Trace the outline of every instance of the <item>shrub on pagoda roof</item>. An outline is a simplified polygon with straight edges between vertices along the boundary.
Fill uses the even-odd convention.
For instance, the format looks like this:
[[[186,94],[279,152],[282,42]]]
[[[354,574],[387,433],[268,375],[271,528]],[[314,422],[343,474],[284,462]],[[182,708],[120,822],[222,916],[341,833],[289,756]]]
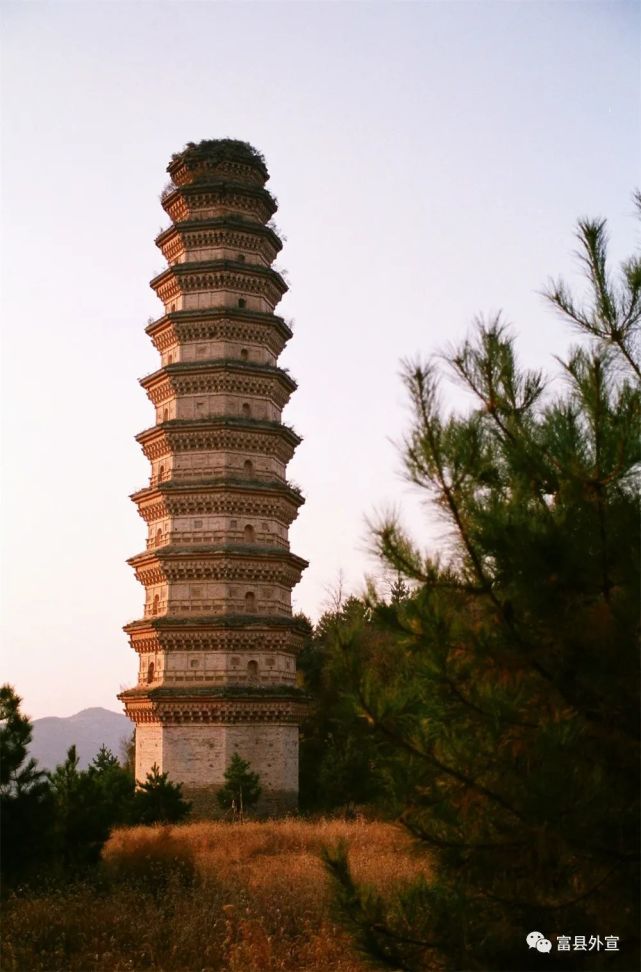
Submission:
[[[214,161],[232,159],[239,161],[258,162],[265,168],[265,160],[263,155],[249,143],[241,140],[226,138],[222,139],[209,139],[203,140],[198,143],[188,142],[182,151],[172,154],[169,168],[179,162],[207,159]]]

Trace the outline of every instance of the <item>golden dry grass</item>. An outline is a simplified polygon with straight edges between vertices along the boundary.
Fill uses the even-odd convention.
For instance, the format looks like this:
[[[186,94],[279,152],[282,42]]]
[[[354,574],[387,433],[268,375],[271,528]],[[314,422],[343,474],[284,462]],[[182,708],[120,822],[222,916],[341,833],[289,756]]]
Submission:
[[[362,972],[369,967],[353,950],[348,936],[332,916],[330,882],[320,858],[321,848],[346,841],[354,876],[385,894],[428,869],[404,830],[387,823],[327,820],[311,822],[294,819],[262,823],[229,824],[209,822],[154,828],[140,827],[116,831],[104,849],[103,883],[76,885],[57,892],[13,897],[5,904],[2,967],[4,972],[120,970],[162,970],[166,972],[281,972]]]

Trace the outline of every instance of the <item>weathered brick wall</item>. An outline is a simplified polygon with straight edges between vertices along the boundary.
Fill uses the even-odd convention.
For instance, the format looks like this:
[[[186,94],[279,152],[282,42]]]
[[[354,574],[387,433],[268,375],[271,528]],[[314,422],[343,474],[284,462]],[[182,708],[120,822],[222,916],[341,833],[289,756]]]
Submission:
[[[162,726],[153,724],[141,724],[136,727],[136,752],[135,775],[137,781],[144,781],[155,762],[162,771],[163,768],[162,735]]]
[[[170,726],[163,729],[163,770],[168,772],[171,780],[187,786],[197,786],[207,783],[215,783],[222,782],[226,761],[226,743],[224,735],[224,728],[205,725]]]
[[[194,802],[194,809],[201,815],[211,815],[219,810],[214,795],[224,780],[224,772],[235,752],[250,764],[252,770],[259,773],[263,794],[258,812],[285,812],[296,808],[298,785],[298,729],[296,725],[160,726],[143,724],[137,728],[136,765],[136,779],[143,780],[155,761],[162,772],[168,772],[170,780],[183,784],[185,795]]]

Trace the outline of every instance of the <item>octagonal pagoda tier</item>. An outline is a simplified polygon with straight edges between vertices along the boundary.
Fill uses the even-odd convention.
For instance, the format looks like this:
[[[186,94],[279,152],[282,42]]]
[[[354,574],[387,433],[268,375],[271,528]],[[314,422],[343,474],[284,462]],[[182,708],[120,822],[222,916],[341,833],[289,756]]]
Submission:
[[[183,787],[198,809],[210,812],[230,759],[236,751],[261,776],[265,808],[288,809],[297,803],[298,727],[305,705],[296,683],[296,656],[302,644],[305,626],[292,617],[291,593],[307,563],[289,550],[288,530],[304,498],[287,480],[287,466],[301,438],[282,421],[282,413],[297,385],[277,361],[292,331],[274,309],[288,288],[280,272],[271,266],[283,245],[269,221],[277,204],[265,186],[269,175],[261,155],[248,144],[225,139],[187,145],[167,166],[172,181],[162,195],[162,205],[172,222],[155,240],[168,265],[150,283],[163,305],[163,314],[146,329],[160,357],[158,367],[140,381],[155,410],[155,424],[136,437],[151,465],[149,484],[131,495],[147,525],[146,549],[128,561],[145,591],[144,616],[124,628],[139,659],[137,685],[119,695],[136,726],[136,777],[143,779],[154,763]]]
[[[239,260],[220,259],[177,263],[158,275],[151,281],[151,285],[165,305],[173,309],[199,309],[211,306],[239,306],[238,301],[244,301],[240,306],[269,313],[273,310],[288,288],[281,275],[268,267]]]
[[[157,236],[155,242],[168,262],[179,264],[220,259],[237,260],[253,265],[269,267],[282,248],[282,243],[271,227],[249,222],[246,218],[227,214],[209,219],[191,221],[185,220],[173,224]]]
[[[157,412],[157,420],[204,418],[216,415],[226,415],[280,421],[282,411],[297,385],[285,371],[268,364],[223,358],[207,358],[204,351],[199,358],[164,366],[140,381]]]
[[[268,546],[275,545],[289,550],[288,530],[303,502],[301,494],[287,483],[225,479],[205,479],[184,483],[173,481],[159,481],[131,495],[148,527],[147,547],[152,548],[172,543],[182,546],[192,543],[245,543],[252,538]]]

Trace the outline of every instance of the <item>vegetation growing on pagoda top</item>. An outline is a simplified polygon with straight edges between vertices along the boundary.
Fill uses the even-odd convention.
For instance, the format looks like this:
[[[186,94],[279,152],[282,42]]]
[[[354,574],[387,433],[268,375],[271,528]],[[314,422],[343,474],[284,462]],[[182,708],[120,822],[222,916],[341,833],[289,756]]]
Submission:
[[[265,160],[263,155],[249,143],[241,140],[226,138],[221,139],[208,139],[195,143],[189,141],[181,151],[173,154],[168,167],[169,172],[177,163],[184,162],[210,161],[214,162],[230,160],[254,163],[258,163],[266,170]]]
[[[171,180],[161,194],[161,202],[165,202],[179,186],[183,187],[221,183],[219,168],[230,170],[230,166],[223,163],[234,163],[241,166],[241,176],[235,173],[242,185],[244,192],[260,196],[263,201],[271,204],[270,216],[277,210],[277,202],[263,186],[269,175],[264,158],[261,153],[248,143],[232,139],[215,139],[188,143],[181,152],[174,153],[167,167]],[[249,167],[252,172],[248,180],[242,172],[242,167]]]
[[[211,169],[223,162],[235,162],[251,166],[260,171],[264,181],[269,178],[264,156],[248,142],[242,142],[234,138],[212,138],[197,142],[187,142],[182,152],[174,152],[167,167],[167,171],[173,177],[180,169],[189,171],[192,175],[197,174],[196,181],[203,179]]]

